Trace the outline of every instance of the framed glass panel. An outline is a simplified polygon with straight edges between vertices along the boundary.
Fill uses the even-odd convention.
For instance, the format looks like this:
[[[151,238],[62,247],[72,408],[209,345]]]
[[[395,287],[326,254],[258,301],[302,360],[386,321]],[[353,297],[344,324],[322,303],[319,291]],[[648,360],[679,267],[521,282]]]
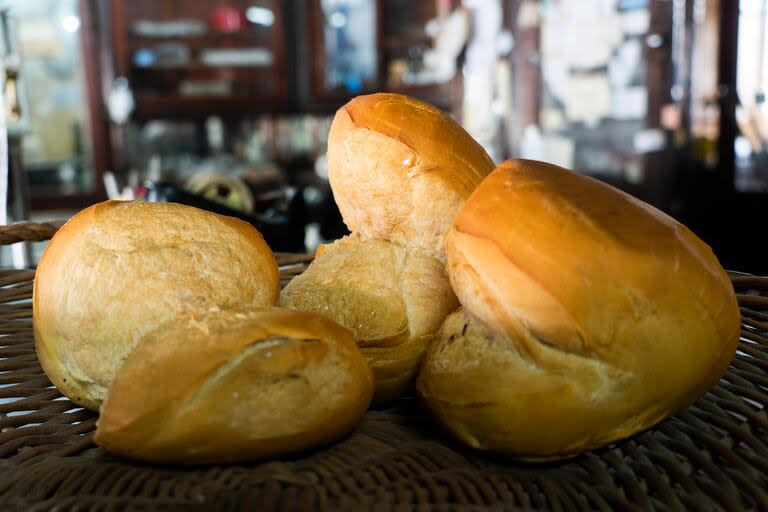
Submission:
[[[325,63],[325,76],[323,82],[325,89],[330,91],[342,89],[354,94],[362,91],[367,83],[374,82],[377,78],[378,57],[377,52],[377,8],[375,0],[321,0],[323,42]]]
[[[9,0],[5,2],[14,28],[11,32],[18,56],[18,88],[19,108],[17,123],[21,137],[22,161],[27,173],[32,195],[45,196],[73,195],[90,193],[94,185],[93,162],[81,35],[81,19],[77,0]]]

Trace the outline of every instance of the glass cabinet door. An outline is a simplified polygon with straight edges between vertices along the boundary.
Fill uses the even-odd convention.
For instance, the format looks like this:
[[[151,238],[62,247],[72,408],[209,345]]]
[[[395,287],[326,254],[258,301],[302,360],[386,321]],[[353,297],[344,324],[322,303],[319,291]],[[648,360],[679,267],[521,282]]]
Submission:
[[[321,76],[316,81],[321,96],[328,96],[359,93],[376,87],[378,78],[378,36],[377,31],[378,17],[376,0],[319,0],[320,44],[322,51],[316,70]]]
[[[15,119],[9,119],[21,140],[22,166],[26,169],[32,198],[90,195],[94,189],[95,181],[91,142],[91,132],[81,34],[83,28],[77,0],[11,0],[6,2],[12,27],[8,34],[17,64],[19,106]]]

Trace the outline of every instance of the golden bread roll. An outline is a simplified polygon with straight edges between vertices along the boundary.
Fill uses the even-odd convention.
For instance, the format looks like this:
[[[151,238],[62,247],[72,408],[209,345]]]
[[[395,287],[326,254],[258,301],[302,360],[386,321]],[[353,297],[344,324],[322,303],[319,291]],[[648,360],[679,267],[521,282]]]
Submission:
[[[33,306],[35,340],[38,357],[46,373],[58,389],[78,405],[96,410],[122,361],[143,335],[185,311],[204,311],[213,306],[228,307],[276,304],[279,292],[279,272],[273,254],[257,230],[243,221],[176,204],[107,201],[83,210],[57,232],[42,255],[34,283]]]
[[[363,237],[388,240],[404,246],[419,249],[432,256],[444,260],[443,238],[457,210],[485,176],[493,170],[494,163],[481,146],[449,116],[433,106],[402,95],[382,93],[356,97],[340,109],[333,120],[328,139],[328,173],[335,200],[349,230]]]
[[[729,279],[708,246],[682,225],[656,209],[601,182],[549,164],[522,160],[503,163],[482,183],[459,212],[447,236],[448,276],[464,309],[448,318],[425,358],[417,383],[423,402],[449,431],[472,447],[534,460],[565,457],[626,437],[651,426],[694,401],[720,380],[735,352],[740,332],[739,308]]]
[[[377,401],[395,398],[412,387],[419,364],[427,347],[446,316],[458,306],[442,264],[436,259],[416,254],[412,251],[382,240],[361,240],[354,237],[347,237],[322,248],[314,261],[306,271],[292,280],[281,293],[280,306],[319,313],[332,319],[351,330],[366,359],[374,372]]]
[[[165,463],[220,463],[261,459],[298,451],[335,441],[352,430],[370,404],[373,387],[372,376],[349,331],[320,315],[270,308],[245,308],[238,310],[213,310],[201,317],[181,316],[144,337],[129,355],[117,373],[102,405],[94,441],[109,451],[140,460]]]

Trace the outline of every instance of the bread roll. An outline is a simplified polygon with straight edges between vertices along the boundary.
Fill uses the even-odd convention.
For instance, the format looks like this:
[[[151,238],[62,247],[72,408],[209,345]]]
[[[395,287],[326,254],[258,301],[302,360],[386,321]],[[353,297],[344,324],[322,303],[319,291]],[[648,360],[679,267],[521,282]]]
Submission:
[[[330,184],[344,221],[351,231],[363,237],[387,240],[423,251],[433,257],[444,259],[443,238],[457,210],[483,178],[494,169],[494,164],[483,148],[450,117],[435,107],[402,95],[382,93],[356,97],[340,109],[333,120],[328,139],[328,170]]]
[[[448,116],[430,105],[397,94],[374,94],[355,98],[337,112],[329,134],[328,149],[329,178],[336,202],[352,236],[318,250],[314,263],[301,275],[293,279],[281,294],[281,306],[321,313],[350,328],[374,372],[377,402],[399,397],[411,388],[423,354],[446,315],[458,306],[443,267],[443,238],[453,216],[475,187],[494,167],[484,149]]]
[[[273,254],[256,229],[242,221],[175,204],[122,202],[108,201],[83,210],[58,231],[42,255],[36,274],[33,302],[34,330],[38,357],[46,373],[59,390],[78,405],[96,410],[122,361],[143,335],[185,311],[206,311],[210,306],[233,307],[251,305],[275,305],[279,292],[279,273]]]
[[[357,423],[370,402],[373,388],[372,376],[349,331],[318,315],[276,309],[245,308],[240,310],[214,310],[199,318],[181,316],[142,339],[118,371],[103,403],[94,442],[110,451],[140,460],[165,463],[220,463],[261,459],[298,451],[333,441],[348,433]]]
[[[424,360],[417,387],[424,402],[445,427],[470,446],[532,460],[563,458],[620,439],[649,427],[696,400],[721,378],[737,348],[740,326],[739,311],[731,283],[709,247],[678,222],[646,204],[596,180],[548,164],[521,160],[502,163],[478,188],[458,214],[446,238],[449,277],[464,310],[448,318]]]
[[[280,297],[280,306],[323,314],[351,330],[375,376],[375,400],[380,401],[397,397],[412,387],[419,364],[427,347],[446,316],[458,306],[442,265],[438,260],[417,254],[405,248],[380,240],[364,240],[348,237],[322,248],[309,268],[302,274],[294,278],[283,290]]]

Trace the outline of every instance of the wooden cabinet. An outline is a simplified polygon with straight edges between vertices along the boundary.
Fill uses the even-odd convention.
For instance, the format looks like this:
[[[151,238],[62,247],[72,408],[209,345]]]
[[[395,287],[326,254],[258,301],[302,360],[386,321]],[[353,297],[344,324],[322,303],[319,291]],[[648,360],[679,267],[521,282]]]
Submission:
[[[285,108],[290,99],[287,91],[288,67],[286,56],[285,20],[283,3],[278,0],[110,0],[110,13],[116,74],[127,78],[136,100],[135,118],[142,119],[179,116],[192,117],[209,115],[213,113],[244,115]]]
[[[233,117],[243,117],[263,113],[317,112],[329,114],[355,95],[386,90],[410,94],[449,109],[456,105],[460,94],[460,77],[442,84],[392,84],[390,68],[393,62],[417,65],[419,58],[431,43],[424,30],[427,21],[437,16],[441,5],[458,5],[458,0],[413,2],[405,0],[357,0],[353,2],[317,0],[110,0],[103,5],[110,11],[104,16],[110,23],[115,75],[126,77],[137,101],[132,119],[140,122],[156,118],[200,118],[214,114]]]
[[[451,110],[460,103],[461,79],[458,73],[452,80],[440,83],[406,83],[392,78],[398,68],[414,73],[421,67],[424,54],[433,45],[425,30],[428,21],[448,12],[460,4],[460,0],[431,0],[415,2],[408,0],[365,0],[347,2],[355,9],[344,10],[344,1],[309,0],[308,18],[304,21],[309,37],[309,49],[305,50],[312,64],[310,80],[312,85],[310,93],[305,99],[309,105],[324,105],[329,108],[336,108],[355,95],[378,91],[396,92],[413,96],[435,104],[444,109]],[[375,70],[373,74],[362,72],[356,77],[353,69],[349,71],[350,80],[334,80],[332,75],[337,67],[342,67],[355,59],[345,59],[335,51],[329,51],[328,44],[337,45],[337,39],[343,39],[347,45],[357,42],[362,45],[371,45],[373,49],[360,48],[356,55],[362,68],[367,68],[371,63],[364,57],[372,50]],[[366,21],[358,22],[353,17],[356,11],[359,18]],[[338,65],[332,59],[343,60]]]
[[[8,8],[7,23],[2,28],[4,52],[13,72],[13,91],[18,92],[16,118],[11,117],[8,133],[12,140],[8,155],[12,165],[24,168],[26,184],[19,187],[20,193],[10,201],[25,201],[27,185],[32,210],[71,209],[105,198],[102,182],[102,174],[111,168],[111,151],[100,81],[102,74],[98,53],[98,26],[91,3],[87,0],[64,2],[57,0],[11,0],[3,3],[3,9]]]

